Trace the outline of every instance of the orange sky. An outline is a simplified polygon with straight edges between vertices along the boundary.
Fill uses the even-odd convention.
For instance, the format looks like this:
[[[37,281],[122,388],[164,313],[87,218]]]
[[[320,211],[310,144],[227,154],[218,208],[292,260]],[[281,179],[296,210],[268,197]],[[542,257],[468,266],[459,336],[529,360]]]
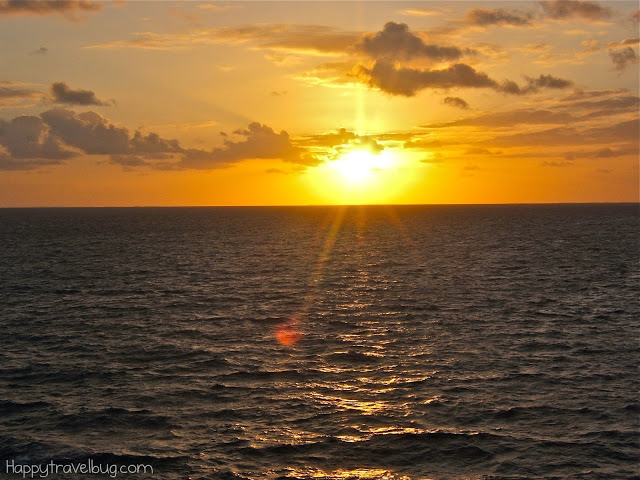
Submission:
[[[0,77],[0,206],[264,205],[410,203],[638,202],[638,2],[598,2],[570,0],[499,2],[90,2],[0,2],[0,35],[4,79]]]

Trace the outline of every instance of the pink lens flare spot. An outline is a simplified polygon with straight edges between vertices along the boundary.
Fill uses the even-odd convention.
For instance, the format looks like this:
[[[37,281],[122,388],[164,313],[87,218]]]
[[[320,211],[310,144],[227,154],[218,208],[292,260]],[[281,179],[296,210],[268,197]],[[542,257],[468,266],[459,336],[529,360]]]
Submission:
[[[280,324],[276,328],[275,336],[277,341],[282,345],[288,346],[292,345],[296,343],[302,338],[302,334],[298,331],[296,327],[299,322],[299,318],[294,316],[289,320]]]

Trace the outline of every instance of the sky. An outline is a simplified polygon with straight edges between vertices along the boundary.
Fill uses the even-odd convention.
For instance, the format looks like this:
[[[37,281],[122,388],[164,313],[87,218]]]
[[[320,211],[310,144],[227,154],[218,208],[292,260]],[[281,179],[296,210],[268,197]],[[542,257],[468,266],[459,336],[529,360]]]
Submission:
[[[639,198],[639,64],[639,11],[637,2],[559,0],[495,2],[309,1],[287,2],[114,1],[70,0],[0,0],[0,207],[81,206],[396,204],[552,203],[561,202],[637,202]]]

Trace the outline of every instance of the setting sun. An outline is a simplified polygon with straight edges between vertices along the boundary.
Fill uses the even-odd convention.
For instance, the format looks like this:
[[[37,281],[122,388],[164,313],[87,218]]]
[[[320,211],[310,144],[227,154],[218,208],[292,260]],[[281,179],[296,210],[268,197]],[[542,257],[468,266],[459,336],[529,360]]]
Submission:
[[[386,148],[378,154],[367,150],[356,148],[346,152],[334,160],[330,160],[310,170],[305,177],[307,183],[324,203],[343,204],[385,203],[399,198],[415,186],[415,165],[410,157],[392,148]]]
[[[370,179],[375,172],[389,167],[391,163],[389,155],[378,154],[374,154],[366,150],[353,150],[341,156],[338,160],[332,162],[332,166],[343,179],[351,183],[361,183]]]

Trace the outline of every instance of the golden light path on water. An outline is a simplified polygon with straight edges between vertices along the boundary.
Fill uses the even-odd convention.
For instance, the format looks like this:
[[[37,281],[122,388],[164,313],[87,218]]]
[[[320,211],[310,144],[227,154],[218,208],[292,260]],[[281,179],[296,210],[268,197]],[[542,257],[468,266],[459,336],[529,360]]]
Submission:
[[[290,346],[302,339],[301,324],[317,297],[316,287],[322,277],[323,271],[340,230],[347,208],[357,208],[356,224],[358,231],[358,246],[364,249],[366,240],[364,233],[364,229],[366,222],[366,207],[360,206],[340,206],[330,210],[318,232],[323,232],[329,223],[330,225],[314,270],[310,276],[309,287],[303,301],[299,313],[276,325],[274,336],[281,345]],[[390,221],[396,228],[406,245],[410,253],[417,262],[418,254],[415,244],[408,233],[406,228],[392,205],[383,205],[384,210]],[[335,213],[331,219],[331,212]],[[375,356],[376,353],[369,353]]]
[[[387,425],[381,426],[364,423],[335,425],[338,430],[334,437],[345,443],[365,442],[375,436],[432,433],[438,429],[428,430],[398,423],[390,418],[406,418],[412,413],[413,403],[391,401],[384,398],[403,384],[410,382],[423,382],[435,375],[436,371],[406,372],[401,375],[359,365],[356,377],[338,382],[318,382],[308,385],[314,389],[302,395],[313,404],[339,412],[353,412],[363,416],[390,415]],[[280,344],[288,348],[296,348],[297,341],[302,340],[305,320],[316,303],[322,300],[323,291],[319,287],[332,251],[348,213],[354,223],[357,248],[366,252],[367,206],[341,206],[329,209],[318,234],[324,236],[314,269],[309,275],[307,292],[297,313],[276,326],[275,337]],[[354,479],[389,480],[411,480],[406,476],[387,469],[375,468],[359,468],[326,470],[309,466],[304,468],[289,468],[286,476],[294,478],[349,480]],[[387,325],[368,326],[372,329],[365,339],[362,335],[345,333],[339,334],[342,340],[353,346],[367,348],[364,356],[374,358],[385,358]],[[280,444],[284,441],[291,444],[302,445],[322,441],[325,437],[309,431],[285,428],[275,430],[264,437],[254,439],[263,444]],[[409,254],[419,263],[417,249],[406,228],[393,206],[378,206],[382,210]],[[330,364],[316,367],[319,371],[335,374],[351,373],[353,369]],[[415,399],[415,404],[424,405],[439,401],[439,396]],[[352,307],[363,306],[355,298]],[[355,280],[366,285],[367,277]],[[333,353],[348,355],[348,351],[337,351]]]
[[[393,474],[391,471],[383,469],[354,469],[348,470],[340,469],[328,472],[323,470],[317,469],[301,470],[303,469],[293,469],[286,476],[297,478],[302,478],[326,480],[354,480],[358,479],[375,480],[411,480],[406,476]]]

